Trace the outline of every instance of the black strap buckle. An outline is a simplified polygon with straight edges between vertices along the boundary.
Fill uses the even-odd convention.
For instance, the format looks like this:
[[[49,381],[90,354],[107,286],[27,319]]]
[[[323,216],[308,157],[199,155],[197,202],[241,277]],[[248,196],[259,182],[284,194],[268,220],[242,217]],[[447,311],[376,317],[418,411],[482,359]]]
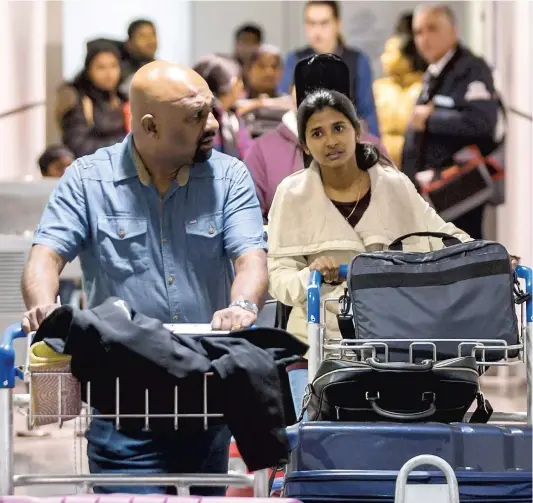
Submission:
[[[340,298],[339,301],[340,306],[339,313],[337,316],[339,330],[343,339],[356,339],[355,330],[353,320],[353,314],[350,313],[352,305],[351,300],[349,293],[348,288],[345,288],[344,293]]]
[[[493,408],[489,401],[485,398],[482,392],[478,392],[476,395],[477,406],[471,417],[469,422],[475,424],[486,424],[490,419],[493,413]]]
[[[513,274],[513,278],[514,282],[513,291],[515,298],[515,303],[519,305],[520,305],[527,301],[531,298],[530,294],[523,291],[517,276],[516,271]]]

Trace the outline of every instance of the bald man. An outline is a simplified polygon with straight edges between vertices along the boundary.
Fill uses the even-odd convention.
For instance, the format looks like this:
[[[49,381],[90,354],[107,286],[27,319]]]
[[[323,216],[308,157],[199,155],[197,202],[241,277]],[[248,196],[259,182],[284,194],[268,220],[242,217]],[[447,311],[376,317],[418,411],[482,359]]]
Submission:
[[[88,307],[100,306],[108,297],[120,297],[135,311],[167,323],[211,323],[214,329],[230,330],[249,326],[255,322],[259,304],[267,289],[266,245],[263,239],[263,221],[252,178],[244,164],[236,159],[213,150],[214,138],[218,125],[212,113],[214,99],[206,82],[190,68],[164,62],[155,62],[142,67],[132,79],[131,92],[132,132],[123,142],[78,159],[66,170],[47,206],[34,236],[33,245],[23,276],[23,293],[27,308],[22,324],[26,331],[37,330],[42,321],[56,306],[59,276],[66,263],[80,256]],[[116,430],[112,421],[94,419],[87,433],[89,465],[92,473],[138,472],[163,473],[223,473],[227,471],[230,434],[226,427],[211,428],[194,435],[179,430],[163,437],[140,431]],[[97,492],[141,493],[166,492],[165,487],[96,487]],[[196,494],[219,495],[225,491],[217,488],[199,488]],[[173,411],[173,398],[169,403],[169,414]]]
[[[450,7],[442,4],[422,4],[414,10],[413,29],[417,49],[429,65],[424,78],[424,87],[415,107],[411,122],[406,133],[402,161],[402,170],[416,183],[416,173],[427,170],[447,168],[455,164],[454,155],[466,146],[476,145],[485,156],[497,148],[494,139],[497,124],[499,103],[491,71],[486,62],[459,43],[455,17]],[[452,222],[475,239],[482,239],[482,222],[484,205],[479,205]],[[471,190],[465,186],[465,193]]]

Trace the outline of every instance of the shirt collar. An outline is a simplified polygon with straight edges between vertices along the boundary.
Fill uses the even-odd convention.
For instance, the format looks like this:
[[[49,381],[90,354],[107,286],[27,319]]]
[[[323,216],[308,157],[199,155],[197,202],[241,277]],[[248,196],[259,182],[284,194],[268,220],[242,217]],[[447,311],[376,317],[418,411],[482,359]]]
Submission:
[[[120,181],[137,175],[142,184],[146,186],[151,185],[151,176],[144,163],[134,144],[133,137],[130,133],[126,138],[124,142],[126,145],[126,155],[123,156],[116,169],[114,179],[116,181]],[[188,183],[190,171],[190,166],[183,166],[178,172],[175,178],[176,182],[180,187],[184,186]]]
[[[143,185],[148,186],[151,184],[151,176],[134,144],[132,146],[134,162],[136,167],[138,176],[140,181]],[[190,166],[184,166],[180,168],[175,177],[175,180],[178,186],[182,187],[188,184],[190,172]]]
[[[428,66],[428,73],[433,77],[438,77],[448,63],[452,58],[456,52],[456,48],[452,48],[437,62],[432,64]]]

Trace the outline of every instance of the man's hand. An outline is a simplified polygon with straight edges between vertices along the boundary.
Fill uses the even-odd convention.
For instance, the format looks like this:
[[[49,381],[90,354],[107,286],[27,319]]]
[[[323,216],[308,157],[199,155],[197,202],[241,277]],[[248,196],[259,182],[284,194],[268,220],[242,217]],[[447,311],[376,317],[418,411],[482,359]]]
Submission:
[[[323,280],[326,283],[332,283],[340,281],[339,272],[340,266],[330,257],[319,257],[310,264],[309,268],[311,271],[316,270],[322,274]]]
[[[28,311],[23,315],[22,322],[22,327],[25,333],[27,334],[38,329],[43,320],[56,309],[61,306],[57,304],[49,304],[45,305],[37,306]]]
[[[250,311],[237,306],[233,306],[216,312],[213,317],[211,325],[213,330],[237,330],[243,328],[247,328],[254,324],[257,318],[257,315]]]
[[[434,105],[431,103],[424,105],[416,105],[413,112],[412,119],[411,123],[413,128],[417,131],[424,131],[426,128],[426,123],[429,117],[434,110]]]

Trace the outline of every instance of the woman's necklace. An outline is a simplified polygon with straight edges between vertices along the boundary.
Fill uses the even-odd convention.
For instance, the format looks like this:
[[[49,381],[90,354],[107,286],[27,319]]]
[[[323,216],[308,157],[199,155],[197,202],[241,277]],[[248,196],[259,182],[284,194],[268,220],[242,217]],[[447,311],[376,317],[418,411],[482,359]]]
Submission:
[[[361,180],[359,184],[358,194],[356,202],[353,208],[350,213],[345,219],[347,222],[351,218],[355,211],[359,203],[361,194],[361,189],[362,185]]]

